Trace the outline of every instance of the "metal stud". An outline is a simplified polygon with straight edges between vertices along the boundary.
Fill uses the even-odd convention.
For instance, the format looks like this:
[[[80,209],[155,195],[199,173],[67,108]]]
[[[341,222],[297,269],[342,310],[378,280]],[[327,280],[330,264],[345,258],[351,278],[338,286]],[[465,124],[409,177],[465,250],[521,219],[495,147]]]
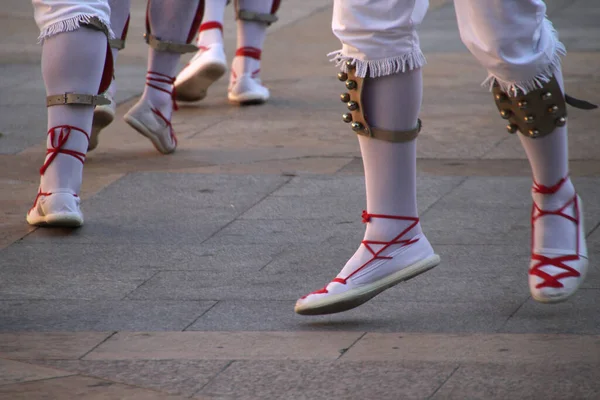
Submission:
[[[499,93],[495,95],[495,100],[498,101],[503,101],[507,98],[506,94],[502,93]]]
[[[540,131],[536,129],[532,129],[528,131],[530,138],[535,138],[539,136],[540,135]]]
[[[350,60],[347,60],[345,64],[348,69],[354,69],[355,67],[354,63]]]
[[[347,113],[343,114],[342,118],[344,122],[348,123],[352,122],[352,115],[350,113]]]
[[[535,117],[533,115],[529,115],[524,118],[524,119],[526,123],[531,124],[535,121]]]
[[[509,110],[502,110],[501,109],[500,114],[503,119],[509,119],[512,114],[513,113]]]
[[[351,101],[347,103],[347,106],[350,111],[354,111],[358,109],[359,107],[358,103],[354,101]]]
[[[567,122],[565,117],[561,117],[557,119],[555,123],[556,123],[556,125],[560,127],[565,126],[566,122]]]
[[[345,84],[346,88],[350,90],[352,90],[356,89],[357,86],[357,82],[353,80],[347,80]]]
[[[548,112],[552,114],[554,114],[558,112],[559,111],[559,107],[556,105],[552,105],[552,106],[548,108]]]
[[[512,134],[516,133],[518,126],[514,124],[510,124],[506,126],[508,132]]]
[[[351,126],[353,131],[361,131],[365,128],[364,127],[361,123],[357,122],[352,122]]]
[[[551,99],[552,98],[552,94],[551,92],[547,92],[543,94],[542,93],[541,99],[542,97],[542,100],[546,101]]]
[[[340,98],[343,103],[348,103],[346,102],[350,101],[350,94],[348,93],[342,93],[340,96]]]
[[[346,81],[348,79],[348,75],[347,74],[343,72],[339,72],[337,75],[338,80],[341,81]]]
[[[528,102],[524,100],[520,101],[519,100],[518,104],[517,104],[520,109],[524,109],[527,108],[528,104]]]

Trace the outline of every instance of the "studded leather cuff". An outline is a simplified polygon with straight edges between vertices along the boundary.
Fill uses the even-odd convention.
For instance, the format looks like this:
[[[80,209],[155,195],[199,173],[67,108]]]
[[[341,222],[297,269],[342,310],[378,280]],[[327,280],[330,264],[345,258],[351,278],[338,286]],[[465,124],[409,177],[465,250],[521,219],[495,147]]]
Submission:
[[[531,138],[536,138],[545,136],[553,132],[556,127],[560,127],[565,125],[567,116],[565,98],[556,78],[552,77],[550,81],[546,83],[540,88],[532,91],[524,95],[510,96],[497,85],[493,86],[493,92],[496,104],[500,113],[501,117],[509,121],[507,128],[509,133],[521,132],[522,134]]]
[[[355,75],[355,65],[350,61],[346,61],[347,73],[343,72],[338,73],[338,79],[344,83],[348,91],[340,95],[341,102],[346,103],[347,107],[350,112],[343,114],[343,121],[351,124],[352,130],[360,135],[366,136],[381,140],[392,142],[405,142],[413,140],[417,137],[421,129],[421,120],[419,120],[416,128],[406,131],[392,131],[370,126],[364,111],[362,99],[362,93],[364,78],[360,78]]]

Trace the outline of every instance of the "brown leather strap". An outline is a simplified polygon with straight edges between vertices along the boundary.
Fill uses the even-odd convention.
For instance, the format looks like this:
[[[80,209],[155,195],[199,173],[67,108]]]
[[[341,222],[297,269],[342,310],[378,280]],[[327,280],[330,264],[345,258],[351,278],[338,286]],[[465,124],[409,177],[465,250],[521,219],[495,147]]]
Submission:
[[[58,105],[76,104],[83,105],[105,105],[110,104],[110,100],[105,97],[101,95],[78,94],[74,93],[64,93],[66,94],[48,96],[46,99],[46,106],[48,107]]]
[[[147,32],[144,36],[146,43],[152,48],[158,51],[174,53],[182,54],[186,53],[195,52],[199,49],[193,44],[179,43],[168,41],[160,40],[155,36]]]

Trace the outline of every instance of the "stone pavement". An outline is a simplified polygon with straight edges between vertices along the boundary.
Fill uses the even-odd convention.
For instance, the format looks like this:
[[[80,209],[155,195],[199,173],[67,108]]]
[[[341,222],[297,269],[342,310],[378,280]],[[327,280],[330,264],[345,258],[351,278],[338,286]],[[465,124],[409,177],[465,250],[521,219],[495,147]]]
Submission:
[[[44,148],[45,112],[36,33],[28,1],[5,0],[8,6],[0,14],[0,364],[0,399],[509,399],[600,399],[600,276],[593,262],[600,253],[600,113],[570,109],[572,174],[586,207],[586,223],[592,268],[584,287],[568,302],[552,306],[536,304],[529,296],[526,279],[529,238],[530,177],[527,162],[516,137],[506,134],[489,93],[478,85],[486,75],[460,44],[451,3],[435,1],[421,31],[429,63],[425,68],[424,129],[419,139],[419,200],[424,229],[443,261],[432,272],[389,290],[358,309],[332,316],[302,317],[293,314],[294,299],[323,285],[336,274],[361,239],[360,211],[365,207],[362,168],[355,136],[339,119],[344,107],[337,100],[342,88],[325,54],[340,46],[330,32],[331,3],[323,0],[283,1],[280,22],[271,28],[264,55],[263,75],[273,99],[262,107],[235,108],[226,101],[226,79],[216,84],[202,103],[183,105],[173,121],[181,143],[175,155],[163,156],[119,119],[101,135],[99,148],[87,156],[82,197],[87,225],[77,230],[28,228],[23,218],[36,193]],[[600,102],[600,6],[595,0],[551,0],[548,12],[570,52],[563,64],[568,91],[574,96]],[[146,47],[139,38],[143,28],[144,1],[134,0],[131,36],[118,64],[120,118],[142,90]],[[235,36],[230,7],[225,32],[230,54]]]

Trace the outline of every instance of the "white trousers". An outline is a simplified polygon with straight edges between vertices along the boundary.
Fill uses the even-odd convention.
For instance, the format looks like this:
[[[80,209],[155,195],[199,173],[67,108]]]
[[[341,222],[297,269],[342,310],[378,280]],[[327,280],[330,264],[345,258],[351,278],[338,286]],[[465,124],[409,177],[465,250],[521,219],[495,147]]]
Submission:
[[[489,73],[487,84],[499,83],[504,90],[508,92],[520,89],[526,92],[539,87],[551,77],[560,66],[560,57],[566,52],[550,22],[545,18],[546,6],[542,0],[454,0],[461,38],[464,44]],[[428,0],[334,0],[332,30],[342,43],[342,49],[333,53],[342,70],[346,70],[345,61],[350,60],[356,65],[358,77],[378,77],[422,67],[426,62],[420,48],[417,30],[425,15],[428,7]]]
[[[39,42],[46,38],[59,33],[72,31],[79,28],[81,23],[89,22],[90,18],[95,17],[101,21],[107,28],[111,39],[114,35],[110,29],[110,8],[107,0],[32,0],[35,20],[40,30]]]

